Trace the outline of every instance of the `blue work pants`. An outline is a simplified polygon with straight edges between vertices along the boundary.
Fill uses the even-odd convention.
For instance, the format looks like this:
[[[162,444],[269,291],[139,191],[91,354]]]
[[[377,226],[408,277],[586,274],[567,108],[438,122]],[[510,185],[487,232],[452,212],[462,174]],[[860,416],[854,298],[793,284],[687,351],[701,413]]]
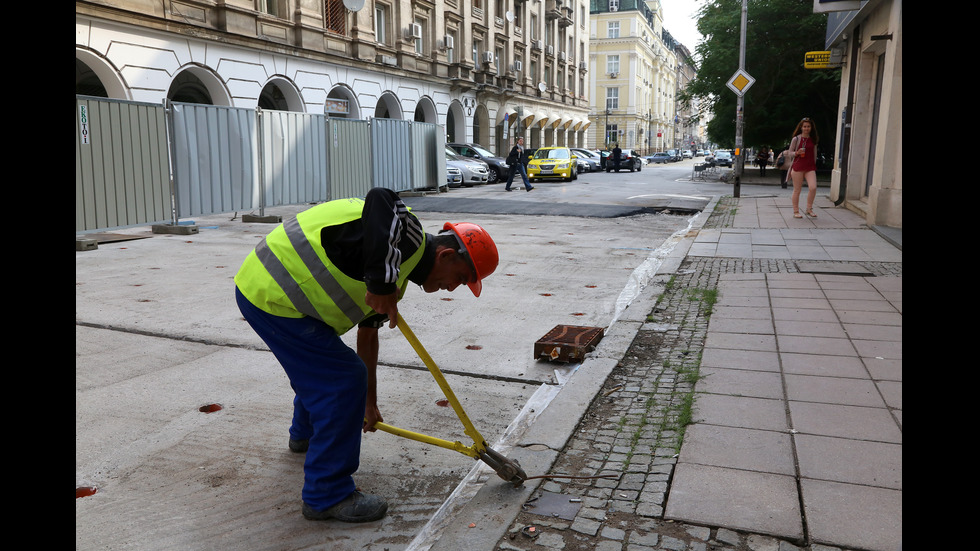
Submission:
[[[268,314],[250,303],[236,287],[236,300],[245,319],[268,346],[285,370],[295,395],[292,424],[289,430],[290,439],[310,440],[304,466],[303,501],[315,510],[321,511],[347,498],[356,488],[352,475],[358,468],[367,389],[367,369],[360,357],[342,341],[333,328],[322,322],[309,317],[289,318]]]

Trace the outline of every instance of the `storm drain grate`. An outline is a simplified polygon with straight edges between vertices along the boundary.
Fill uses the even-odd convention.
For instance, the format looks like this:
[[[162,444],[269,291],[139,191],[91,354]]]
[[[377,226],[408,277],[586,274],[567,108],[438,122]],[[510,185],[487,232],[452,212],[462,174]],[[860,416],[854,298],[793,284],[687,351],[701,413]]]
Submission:
[[[564,362],[577,361],[583,359],[586,353],[593,351],[598,343],[603,337],[605,329],[598,327],[593,327],[562,325],[557,325],[539,340],[535,342],[534,351],[535,358]]]

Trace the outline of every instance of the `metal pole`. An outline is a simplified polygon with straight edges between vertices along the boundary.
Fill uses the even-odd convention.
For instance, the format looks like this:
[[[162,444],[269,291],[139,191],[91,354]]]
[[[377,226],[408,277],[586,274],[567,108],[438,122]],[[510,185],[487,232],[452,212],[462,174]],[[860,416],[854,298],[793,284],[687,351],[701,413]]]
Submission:
[[[177,207],[175,174],[174,163],[175,133],[173,117],[174,117],[172,102],[166,97],[162,101],[165,117],[165,128],[167,145],[168,167],[169,184],[170,188],[171,216],[171,224],[176,227],[178,223],[177,216]]]
[[[734,189],[733,194],[736,198],[740,197],[740,179],[743,172],[744,161],[743,138],[744,108],[744,94],[738,94],[737,102],[736,137],[735,142],[737,154],[735,161],[735,170]],[[744,71],[745,65],[746,32],[747,20],[747,0],[742,0],[741,17],[740,43],[739,58],[739,69]]]
[[[257,148],[258,159],[257,168],[258,173],[257,182],[259,193],[259,216],[264,218],[266,180],[265,175],[265,161],[264,120],[262,108],[256,107],[256,126]]]

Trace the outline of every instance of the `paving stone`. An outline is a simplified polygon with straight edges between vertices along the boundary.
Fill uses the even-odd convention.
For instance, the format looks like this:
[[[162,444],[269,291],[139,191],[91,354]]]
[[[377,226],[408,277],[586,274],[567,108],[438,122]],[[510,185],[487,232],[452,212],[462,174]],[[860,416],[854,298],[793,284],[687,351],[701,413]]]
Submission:
[[[721,527],[665,520],[666,502],[678,481],[679,449],[683,431],[672,425],[683,398],[698,389],[695,408],[717,424],[741,426],[747,440],[726,440],[702,430],[701,445],[715,454],[719,464],[698,469],[735,468],[747,487],[764,488],[774,496],[782,490],[782,480],[795,481],[795,467],[775,462],[764,450],[786,445],[791,430],[786,421],[781,372],[789,375],[794,422],[812,433],[796,436],[806,441],[814,459],[823,449],[858,456],[867,450],[826,445],[886,421],[870,415],[859,417],[849,427],[820,425],[806,417],[830,397],[851,407],[852,414],[871,405],[867,400],[876,384],[886,404],[901,418],[901,285],[889,287],[888,276],[902,276],[901,262],[830,262],[840,274],[863,270],[883,277],[871,278],[801,273],[796,261],[778,258],[697,257],[689,255],[677,272],[655,277],[665,290],[603,388],[614,391],[597,399],[554,467],[554,473],[621,474],[620,479],[553,480],[545,486],[549,491],[583,496],[583,507],[572,523],[528,544],[527,549],[588,549],[606,551],[847,551],[822,543],[800,548],[801,538],[783,539]],[[809,530],[820,529],[826,537],[841,520],[821,499],[834,493],[815,459],[804,465],[817,478],[802,486],[815,500],[807,509],[815,518]],[[854,504],[864,504],[872,495],[900,511],[901,463],[889,455],[896,474],[884,488],[853,497]],[[702,231],[730,227],[738,209],[738,199],[723,197]],[[703,302],[692,299],[691,290],[719,289],[719,299],[709,319]],[[901,447],[900,431],[889,442],[866,446],[868,452]],[[748,383],[725,375],[734,370],[749,370],[758,374]],[[861,381],[865,386],[839,386],[838,381],[814,377],[834,377]],[[781,500],[779,509],[799,509],[798,496]],[[776,422],[759,413],[772,405],[781,416]],[[755,247],[771,238],[785,239],[778,231],[769,236],[759,233]],[[702,372],[710,377],[695,384],[688,374]],[[855,335],[863,335],[859,351],[849,347]],[[849,310],[833,311],[834,301],[848,302]],[[856,480],[867,478],[864,472],[853,468],[850,476]],[[815,324],[816,333],[804,331],[801,322]],[[814,246],[829,247],[807,233]],[[511,551],[505,536],[498,548]],[[697,444],[697,435],[689,430],[690,442]],[[786,487],[795,496],[795,482]],[[888,347],[895,340],[897,350]]]
[[[600,522],[579,516],[572,522],[571,529],[577,532],[591,536],[595,536],[598,532],[601,526]]]

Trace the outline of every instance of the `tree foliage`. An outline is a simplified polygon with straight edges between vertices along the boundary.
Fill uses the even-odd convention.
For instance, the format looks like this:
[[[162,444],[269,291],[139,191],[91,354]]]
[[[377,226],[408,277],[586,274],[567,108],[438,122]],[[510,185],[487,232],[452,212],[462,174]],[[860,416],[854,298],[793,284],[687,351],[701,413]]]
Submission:
[[[747,0],[745,71],[756,80],[744,95],[743,142],[745,146],[781,148],[788,144],[796,124],[804,117],[812,118],[819,133],[821,149],[833,151],[840,82],[840,69],[804,69],[804,52],[824,49],[827,18],[826,14],[814,14],[810,0]],[[696,77],[678,97],[683,102],[694,102],[708,108],[712,117],[707,126],[708,139],[728,148],[735,144],[737,96],[726,84],[739,68],[742,1],[738,0],[707,0],[699,12],[698,29],[704,39],[695,47],[700,63]]]

